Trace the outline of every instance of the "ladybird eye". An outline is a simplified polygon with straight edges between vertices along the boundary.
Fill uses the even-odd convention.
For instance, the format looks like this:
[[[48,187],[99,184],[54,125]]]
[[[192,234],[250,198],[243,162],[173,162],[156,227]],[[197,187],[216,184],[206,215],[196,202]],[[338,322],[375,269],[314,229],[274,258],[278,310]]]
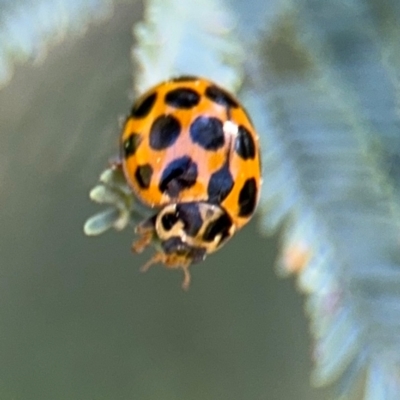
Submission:
[[[174,225],[175,225],[179,218],[178,218],[177,214],[173,213],[167,213],[162,216],[161,221],[163,228],[167,231],[171,230]]]

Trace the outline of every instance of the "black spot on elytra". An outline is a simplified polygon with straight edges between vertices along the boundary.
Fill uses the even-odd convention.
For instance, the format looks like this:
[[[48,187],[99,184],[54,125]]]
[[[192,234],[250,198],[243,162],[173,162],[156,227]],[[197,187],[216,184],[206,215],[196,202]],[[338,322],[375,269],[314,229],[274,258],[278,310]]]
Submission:
[[[154,121],[152,125],[150,130],[149,139],[150,147],[155,150],[162,150],[167,148],[171,146],[175,143],[179,136],[181,131],[181,125],[177,118],[171,115],[161,115]]]
[[[179,216],[179,219],[183,222],[184,226],[184,230],[187,235],[193,237],[197,235],[203,224],[203,221],[197,204],[193,202],[188,203],[182,203],[177,205],[177,212]]]
[[[164,170],[161,178],[159,186],[159,190],[163,193],[167,193],[171,198],[176,198],[182,190],[189,188],[195,184],[197,179],[198,173],[197,164],[193,162],[191,158],[187,156],[182,157],[170,162]]]
[[[232,221],[230,217],[225,213],[217,219],[209,223],[209,224],[203,234],[203,238],[206,242],[210,242],[214,241],[217,235],[221,234],[220,243],[230,236],[229,231],[232,225]]]
[[[122,146],[124,158],[127,158],[135,154],[136,151],[138,147],[141,142],[141,135],[140,135],[136,133],[131,133],[128,138],[124,141]]]
[[[210,202],[218,204],[224,200],[228,195],[232,189],[234,182],[231,174],[229,169],[229,165],[226,163],[223,167],[218,170],[211,175],[207,190],[208,192],[208,198]]]
[[[212,150],[216,151],[224,145],[225,141],[222,122],[217,118],[213,117],[209,117],[199,116],[193,122],[190,127],[190,135],[193,142],[199,145],[203,148],[207,150]]]
[[[153,172],[153,169],[150,164],[145,164],[141,166],[138,166],[135,172],[135,177],[137,182],[141,188],[146,189],[150,186],[150,183]]]
[[[177,82],[194,81],[199,80],[199,78],[195,76],[188,75],[184,75],[182,76],[176,77],[171,80],[173,82]]]
[[[239,107],[239,103],[234,99],[232,95],[223,89],[217,86],[213,85],[210,85],[205,91],[205,96],[211,100],[212,101],[220,105],[227,107],[231,107],[235,108]]]
[[[245,182],[239,194],[239,217],[249,217],[255,210],[257,202],[257,187],[255,178],[248,178]]]
[[[235,145],[234,147],[236,152],[241,158],[245,160],[250,159],[254,159],[256,153],[256,149],[254,140],[251,134],[244,126],[240,125],[238,129],[238,134],[235,140]]]
[[[182,88],[177,88],[170,91],[166,93],[165,98],[165,103],[170,106],[175,108],[184,109],[189,109],[197,106],[200,100],[200,96],[195,90],[188,88],[180,87]]]
[[[143,118],[147,116],[151,111],[155,103],[157,96],[158,95],[154,92],[149,95],[143,99],[135,103],[133,107],[131,112],[131,116],[134,118]]]

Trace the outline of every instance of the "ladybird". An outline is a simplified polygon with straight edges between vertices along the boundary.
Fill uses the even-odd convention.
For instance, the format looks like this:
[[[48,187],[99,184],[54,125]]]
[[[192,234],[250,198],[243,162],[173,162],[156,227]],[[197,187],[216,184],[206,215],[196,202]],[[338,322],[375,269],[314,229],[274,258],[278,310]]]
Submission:
[[[159,250],[142,269],[147,270],[150,265],[161,262],[168,268],[181,268],[184,273],[183,287],[188,288],[190,280],[189,266],[205,259],[207,255],[216,251],[250,220],[255,211],[259,197],[261,181],[261,167],[258,136],[245,109],[233,95],[213,82],[200,77],[182,76],[161,83],[145,92],[134,104],[124,124],[120,141],[122,169],[128,184],[139,201],[153,211],[151,216],[140,223],[135,230],[139,238],[132,247],[137,254],[154,242]]]

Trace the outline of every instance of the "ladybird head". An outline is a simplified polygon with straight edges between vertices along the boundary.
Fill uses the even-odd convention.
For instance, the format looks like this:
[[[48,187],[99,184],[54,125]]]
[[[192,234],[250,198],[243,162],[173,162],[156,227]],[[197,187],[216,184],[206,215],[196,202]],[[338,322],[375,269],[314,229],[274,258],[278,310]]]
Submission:
[[[140,252],[154,240],[157,244],[159,251],[143,268],[145,270],[154,263],[162,262],[167,268],[182,268],[185,273],[184,288],[187,288],[190,279],[188,269],[191,264],[199,262],[205,259],[206,255],[216,251],[234,234],[235,228],[231,218],[221,206],[205,202],[188,202],[186,203],[175,203],[166,205],[154,216],[137,227],[136,232],[143,237],[133,246],[135,251]]]

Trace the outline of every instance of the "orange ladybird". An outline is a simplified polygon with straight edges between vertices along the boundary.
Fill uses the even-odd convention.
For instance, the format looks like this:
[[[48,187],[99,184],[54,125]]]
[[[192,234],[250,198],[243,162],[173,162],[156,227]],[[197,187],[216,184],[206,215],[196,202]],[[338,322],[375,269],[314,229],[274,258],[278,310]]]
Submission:
[[[125,177],[139,201],[154,211],[154,215],[137,226],[136,233],[141,237],[132,247],[138,253],[152,243],[156,243],[159,250],[151,260],[145,265],[144,269],[159,261],[169,268],[182,268],[185,275],[183,287],[187,289],[190,279],[188,268],[191,264],[204,260],[206,255],[216,251],[243,226],[249,221],[255,211],[260,192],[261,174],[258,136],[245,110],[234,96],[214,83],[202,78],[185,76],[161,83],[150,89],[136,101],[124,125],[121,138],[121,161]]]

